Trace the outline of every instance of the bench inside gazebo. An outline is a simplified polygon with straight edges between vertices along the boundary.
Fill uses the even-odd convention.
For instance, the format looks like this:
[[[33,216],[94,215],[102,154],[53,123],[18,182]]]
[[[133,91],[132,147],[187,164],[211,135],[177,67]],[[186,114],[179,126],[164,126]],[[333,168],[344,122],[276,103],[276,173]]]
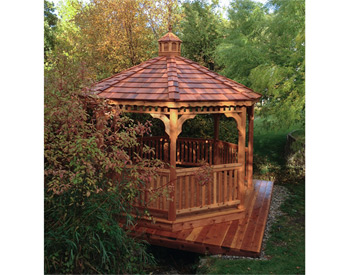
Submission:
[[[152,218],[144,217],[132,231],[135,236],[148,240],[151,244],[203,253],[255,256],[259,255],[270,203],[273,183],[265,181],[253,180],[253,140],[254,106],[261,96],[245,86],[211,71],[186,58],[181,57],[181,40],[170,31],[159,40],[159,56],[99,82],[93,88],[100,98],[108,99],[109,103],[117,106],[126,112],[149,114],[154,118],[160,119],[164,123],[165,132],[163,136],[144,137],[139,140],[140,146],[128,149],[130,156],[145,145],[154,148],[154,153],[141,155],[145,158],[155,158],[169,164],[167,169],[159,170],[158,176],[150,180],[140,200],[135,202],[135,206],[142,208],[145,201]],[[212,114],[214,119],[214,136],[210,139],[179,137],[185,121],[204,114]],[[237,129],[231,129],[238,132],[238,145],[219,140],[219,129],[220,115],[235,119]],[[201,172],[203,163],[207,163],[210,167],[209,181],[205,184],[198,180],[197,175]],[[166,187],[169,195],[163,195],[151,200],[148,192]]]

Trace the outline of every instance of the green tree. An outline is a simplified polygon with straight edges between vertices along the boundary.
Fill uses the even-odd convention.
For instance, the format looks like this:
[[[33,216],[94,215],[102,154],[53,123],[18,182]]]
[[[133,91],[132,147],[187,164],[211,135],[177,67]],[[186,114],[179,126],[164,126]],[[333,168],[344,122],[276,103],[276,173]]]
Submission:
[[[305,63],[304,58],[305,52],[304,48],[305,44],[304,26],[305,16],[305,1],[294,1],[272,0],[265,6],[250,0],[236,0],[231,2],[228,27],[225,32],[227,36],[217,48],[218,62],[223,68],[222,73],[228,77],[242,83],[263,94],[262,105],[258,114],[265,118],[266,125],[283,128],[304,123],[305,115],[305,94],[304,90],[305,78]]]
[[[217,10],[218,6],[218,1],[214,1],[210,4],[204,0],[196,0],[194,1],[187,1],[182,4],[183,12],[184,16],[181,22],[181,32],[180,36],[183,41],[182,48],[183,56],[193,60],[212,70],[215,70],[215,61],[214,52],[221,38],[221,30],[223,23],[223,19],[221,15]]]
[[[265,53],[268,41],[267,31],[269,19],[268,10],[260,3],[249,0],[237,0],[231,2],[228,12],[229,21],[225,33],[225,37],[217,49],[218,63],[224,67],[221,72],[228,77],[249,86],[251,85],[249,78],[250,71],[259,65],[265,63],[266,55]]]
[[[55,38],[56,34],[58,17],[55,13],[55,8],[53,3],[46,0],[44,2],[44,59],[46,62],[48,55],[48,53],[53,50],[55,43]]]
[[[261,111],[261,115],[271,118],[270,123],[277,126],[305,125],[305,1],[287,1],[273,0],[268,3],[274,11],[268,31],[269,35],[269,41],[267,51],[267,61],[254,68],[250,73],[249,78],[252,84],[252,88],[264,95],[264,105]]]

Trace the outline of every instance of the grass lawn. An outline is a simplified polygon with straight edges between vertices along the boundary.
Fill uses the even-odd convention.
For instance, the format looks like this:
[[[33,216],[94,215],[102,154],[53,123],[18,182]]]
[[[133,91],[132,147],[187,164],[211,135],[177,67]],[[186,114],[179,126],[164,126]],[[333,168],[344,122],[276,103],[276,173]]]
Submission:
[[[288,188],[292,195],[281,205],[281,210],[287,214],[278,219],[271,229],[271,236],[268,241],[265,249],[267,259],[263,260],[241,259],[235,259],[231,260],[207,257],[207,261],[205,265],[198,269],[196,273],[221,274],[305,274],[305,183],[303,178],[298,178],[291,176],[285,167],[285,163],[283,155],[286,136],[289,130],[284,131],[267,133],[263,131],[257,131],[255,135],[254,145],[255,159],[256,163],[255,170],[255,178],[266,179],[273,179],[276,184],[280,184]]]

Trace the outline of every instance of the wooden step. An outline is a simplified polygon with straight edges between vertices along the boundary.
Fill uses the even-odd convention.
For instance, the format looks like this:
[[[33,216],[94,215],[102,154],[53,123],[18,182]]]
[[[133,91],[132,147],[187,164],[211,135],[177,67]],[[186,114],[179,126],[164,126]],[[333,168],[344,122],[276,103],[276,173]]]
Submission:
[[[244,209],[232,208],[218,209],[214,210],[211,212],[207,212],[205,213],[201,212],[181,217],[182,216],[177,217],[176,221],[170,221],[166,219],[158,218],[154,218],[152,219],[145,217],[140,221],[139,220],[138,225],[156,229],[158,229],[175,232],[182,230],[191,229],[202,226],[240,219],[244,216]]]

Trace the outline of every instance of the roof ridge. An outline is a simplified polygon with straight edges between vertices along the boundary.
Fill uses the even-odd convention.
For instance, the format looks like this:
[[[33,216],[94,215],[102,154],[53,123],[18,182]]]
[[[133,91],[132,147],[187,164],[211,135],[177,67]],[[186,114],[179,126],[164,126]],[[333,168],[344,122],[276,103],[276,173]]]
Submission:
[[[180,98],[179,94],[178,81],[177,69],[175,56],[169,56],[166,58],[167,66],[168,85],[168,89],[169,99],[172,100],[179,100]]]
[[[261,95],[261,94],[256,92],[242,84],[235,81],[219,74],[205,67],[194,61],[188,59],[181,56],[176,56],[179,58],[183,61],[187,63],[191,66],[197,69],[215,79],[220,81],[223,84],[246,96],[250,98],[256,98],[249,95],[249,93],[238,90],[236,86],[234,85],[229,82],[233,82],[238,86],[242,86],[247,89],[254,93]],[[215,76],[212,75],[214,74]]]
[[[144,69],[163,58],[163,56],[158,56],[156,57],[148,60],[132,67],[128,69],[111,76],[111,77],[102,80],[98,82],[93,86],[97,86],[100,82],[108,82],[105,85],[100,88],[99,87],[96,91],[96,95],[102,92],[111,86],[116,84],[121,81],[124,80],[129,77],[143,69]],[[113,78],[119,78],[115,81],[107,81]]]

